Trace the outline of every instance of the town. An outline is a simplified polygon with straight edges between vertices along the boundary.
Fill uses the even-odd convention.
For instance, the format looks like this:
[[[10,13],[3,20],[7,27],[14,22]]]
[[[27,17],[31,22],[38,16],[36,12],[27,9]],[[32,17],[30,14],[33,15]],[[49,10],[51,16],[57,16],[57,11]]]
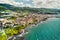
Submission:
[[[35,25],[41,22],[41,21],[45,21],[47,18],[54,17],[58,17],[55,15],[45,14],[33,13],[25,12],[23,13],[19,12],[21,13],[14,12],[10,11],[12,12],[6,12],[4,11],[0,13],[1,14],[0,17],[0,29],[1,33],[5,35],[6,37],[4,40],[8,38],[11,36],[17,35],[22,34],[25,30],[24,29],[30,25],[35,24]],[[23,30],[24,30],[24,31],[23,32]],[[20,35],[20,36],[21,36],[22,35]],[[10,38],[10,39],[11,39],[12,38]]]

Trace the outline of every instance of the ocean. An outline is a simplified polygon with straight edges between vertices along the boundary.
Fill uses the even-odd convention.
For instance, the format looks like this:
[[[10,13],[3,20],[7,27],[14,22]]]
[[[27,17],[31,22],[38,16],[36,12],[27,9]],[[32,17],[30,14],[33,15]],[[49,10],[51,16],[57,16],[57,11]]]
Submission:
[[[33,27],[28,30],[29,33],[24,36],[25,39],[23,40],[60,40],[60,18],[52,18],[48,19],[48,20],[37,25]]]

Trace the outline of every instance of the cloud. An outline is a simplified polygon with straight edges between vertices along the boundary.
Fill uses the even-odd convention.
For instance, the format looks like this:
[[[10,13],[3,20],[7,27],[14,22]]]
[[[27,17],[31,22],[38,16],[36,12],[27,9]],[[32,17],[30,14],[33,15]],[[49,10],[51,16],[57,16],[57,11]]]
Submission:
[[[32,5],[30,4],[25,4],[26,7],[32,7]]]
[[[22,0],[25,1],[29,2],[31,0]]]
[[[4,3],[9,4],[16,6],[20,6],[23,7],[24,6],[23,2],[17,2],[14,0],[0,0],[0,3]]]
[[[20,2],[15,2],[19,0],[14,1],[16,0],[0,0],[0,3],[5,3],[17,6],[21,7],[25,7],[23,6],[27,7],[31,7],[42,8],[60,8],[60,0],[20,0]],[[24,4],[24,2],[28,2],[32,3],[33,4],[26,3],[28,4]],[[31,1],[32,1],[33,2],[31,2]]]
[[[13,4],[11,3],[15,1],[12,0],[8,1],[10,0],[0,0],[0,3],[4,3]]]
[[[34,0],[33,0],[32,4],[33,3],[35,7],[41,8],[39,7],[48,8],[59,8],[60,6],[60,1],[58,0],[36,0],[38,1]]]

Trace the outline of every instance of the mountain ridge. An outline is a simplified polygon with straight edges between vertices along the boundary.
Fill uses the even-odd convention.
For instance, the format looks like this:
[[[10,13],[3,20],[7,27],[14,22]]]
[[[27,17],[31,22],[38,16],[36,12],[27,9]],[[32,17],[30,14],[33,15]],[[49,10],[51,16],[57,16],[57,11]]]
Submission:
[[[18,12],[17,11],[19,10],[25,12],[23,11],[35,12],[41,12],[52,13],[60,13],[60,9],[56,9],[46,8],[36,8],[24,7],[18,7],[8,4],[1,4],[0,2],[0,11],[4,9],[5,10],[10,10]]]

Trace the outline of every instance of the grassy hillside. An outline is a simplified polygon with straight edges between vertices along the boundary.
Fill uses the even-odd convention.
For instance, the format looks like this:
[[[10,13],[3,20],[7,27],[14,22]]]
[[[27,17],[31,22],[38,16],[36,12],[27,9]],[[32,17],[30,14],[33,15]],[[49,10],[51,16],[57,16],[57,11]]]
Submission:
[[[0,4],[0,11],[11,10],[11,11],[20,12],[26,12],[24,11],[29,12],[30,12],[41,13],[39,12],[46,13],[60,13],[60,9],[54,9],[42,8],[35,8],[23,7],[16,7],[12,5],[6,4]]]

